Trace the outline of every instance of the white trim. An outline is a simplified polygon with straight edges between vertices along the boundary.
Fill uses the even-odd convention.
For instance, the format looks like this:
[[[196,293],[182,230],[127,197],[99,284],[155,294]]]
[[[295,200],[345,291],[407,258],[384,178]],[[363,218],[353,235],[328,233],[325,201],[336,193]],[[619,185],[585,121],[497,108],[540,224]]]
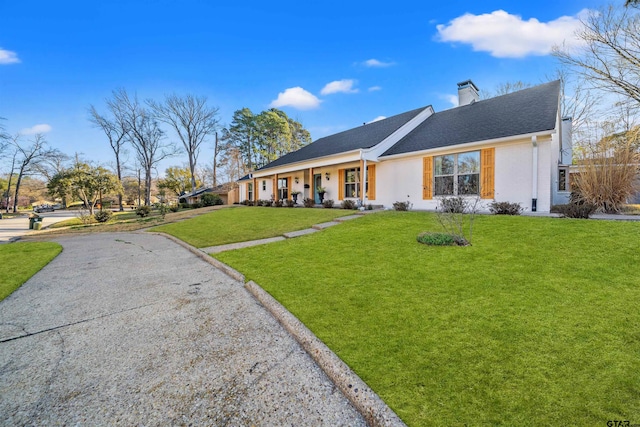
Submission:
[[[378,157],[389,149],[412,131],[434,113],[432,106],[427,106],[427,107],[410,120],[403,125],[382,141],[373,147],[361,150],[361,159],[373,161],[378,161]]]

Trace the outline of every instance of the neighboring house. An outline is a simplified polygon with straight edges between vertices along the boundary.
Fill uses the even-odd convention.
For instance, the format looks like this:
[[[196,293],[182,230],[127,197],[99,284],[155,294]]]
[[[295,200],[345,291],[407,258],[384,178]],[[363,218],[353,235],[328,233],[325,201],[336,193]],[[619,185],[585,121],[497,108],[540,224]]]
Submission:
[[[566,203],[569,196],[568,170],[571,163],[571,120],[560,118],[560,82],[556,81],[486,100],[479,100],[477,87],[469,80],[458,84],[459,107],[436,113],[430,105],[323,138],[272,162],[240,180],[240,200],[277,199],[290,199],[293,190],[303,193],[299,200],[308,197],[320,202],[318,187],[326,189],[325,199],[342,200],[353,199],[361,203],[391,207],[395,201],[411,201],[415,209],[436,210],[439,198],[450,195],[480,196],[485,210],[490,201],[518,202],[529,211],[548,212],[552,204]]]
[[[209,193],[218,195],[222,200],[224,204],[233,204],[238,202],[238,189],[236,184],[223,184],[212,188],[200,188],[191,193],[185,194],[179,196],[179,202],[191,204],[201,202],[203,194]]]

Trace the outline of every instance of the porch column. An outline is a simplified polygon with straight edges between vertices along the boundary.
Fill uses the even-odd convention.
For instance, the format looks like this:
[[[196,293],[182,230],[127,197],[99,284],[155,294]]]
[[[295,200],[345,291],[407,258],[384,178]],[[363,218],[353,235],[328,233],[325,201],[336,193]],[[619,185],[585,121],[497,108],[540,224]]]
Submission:
[[[314,184],[315,186],[313,172],[313,167],[310,167],[309,170],[309,189],[310,189],[308,198],[314,199],[315,197],[315,193]]]
[[[258,191],[257,182],[257,178],[254,177],[253,180],[253,202],[255,203],[258,199]]]
[[[274,194],[273,192],[274,200],[278,200],[278,173],[274,174],[273,185],[274,189],[273,187]]]
[[[366,165],[366,162],[363,158],[360,161],[360,180],[359,184],[360,188],[360,198],[362,202],[363,206],[364,205],[365,197],[365,192],[366,188],[365,187]]]

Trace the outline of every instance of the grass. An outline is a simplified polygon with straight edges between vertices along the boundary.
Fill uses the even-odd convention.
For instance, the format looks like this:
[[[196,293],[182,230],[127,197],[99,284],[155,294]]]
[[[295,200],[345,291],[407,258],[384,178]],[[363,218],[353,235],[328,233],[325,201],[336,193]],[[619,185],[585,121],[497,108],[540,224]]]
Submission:
[[[273,207],[237,207],[239,208],[224,209],[184,221],[155,227],[151,230],[170,234],[196,247],[205,247],[278,236],[284,233],[308,228],[315,224],[330,221],[341,216],[354,214],[354,211],[335,209],[271,208]]]
[[[605,425],[608,420],[640,420],[640,278],[639,223],[521,217],[479,216],[475,221],[473,247],[433,247],[416,243],[416,236],[422,231],[440,231],[433,214],[414,212],[386,212],[369,216],[300,238],[215,255],[258,283],[302,321],[370,385],[408,425]]]
[[[62,248],[59,244],[50,242],[39,242],[25,243],[20,242],[0,245],[0,301],[4,299],[26,282],[29,278],[39,271],[61,252]]]

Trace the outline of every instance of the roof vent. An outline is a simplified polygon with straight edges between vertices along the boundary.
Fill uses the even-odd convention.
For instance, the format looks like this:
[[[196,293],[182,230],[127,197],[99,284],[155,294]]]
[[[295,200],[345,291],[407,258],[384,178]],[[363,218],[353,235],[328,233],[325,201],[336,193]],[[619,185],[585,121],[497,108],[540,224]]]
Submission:
[[[462,106],[471,104],[479,100],[479,90],[471,80],[466,80],[466,81],[458,83],[458,97],[459,101],[457,105]]]

